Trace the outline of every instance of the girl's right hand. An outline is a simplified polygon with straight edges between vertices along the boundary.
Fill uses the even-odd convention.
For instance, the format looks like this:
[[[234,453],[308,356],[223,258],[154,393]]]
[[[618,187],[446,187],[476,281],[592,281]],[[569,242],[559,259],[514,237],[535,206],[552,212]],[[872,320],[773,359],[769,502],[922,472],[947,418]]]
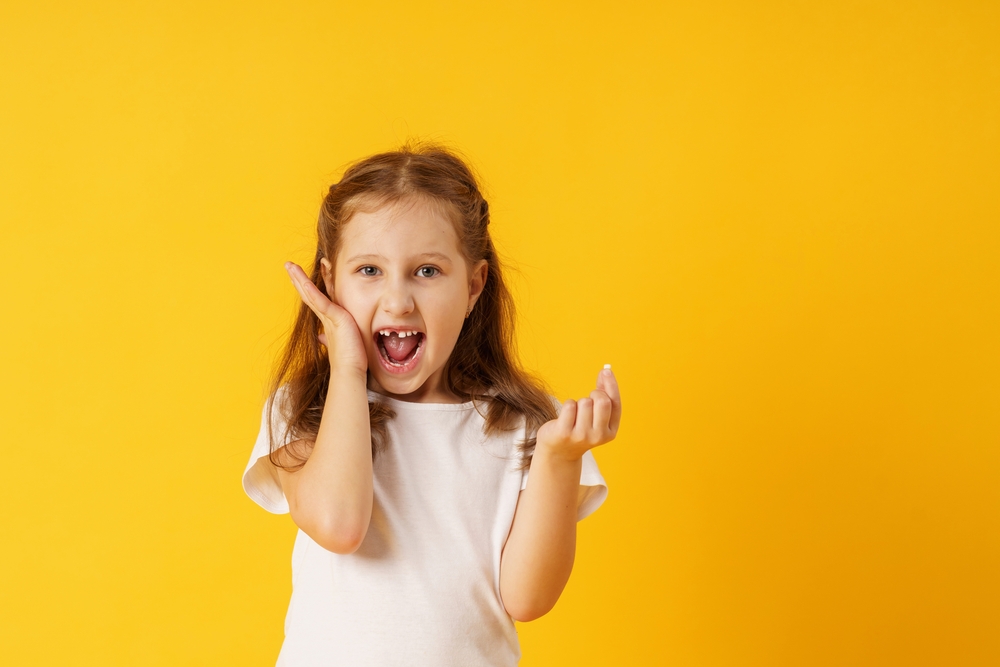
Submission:
[[[320,335],[320,342],[327,346],[332,369],[355,369],[363,374],[367,372],[368,362],[366,350],[357,323],[348,311],[335,303],[318,289],[312,282],[300,266],[292,262],[286,262],[285,267],[304,304],[310,308],[319,318],[323,331]]]

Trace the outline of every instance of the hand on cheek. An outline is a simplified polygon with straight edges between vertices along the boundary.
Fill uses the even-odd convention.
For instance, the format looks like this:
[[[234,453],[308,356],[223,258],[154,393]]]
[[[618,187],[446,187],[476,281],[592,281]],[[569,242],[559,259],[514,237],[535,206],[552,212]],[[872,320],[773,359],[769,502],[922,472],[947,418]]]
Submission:
[[[287,261],[285,267],[295,288],[298,292],[303,303],[312,310],[319,320],[323,331],[318,336],[319,343],[327,347],[332,368],[352,369],[364,374],[368,366],[367,353],[356,322],[349,312],[335,303],[317,288],[299,265]]]
[[[610,369],[606,367],[599,375],[596,389],[587,397],[576,400],[568,399],[563,403],[558,417],[542,425],[538,430],[536,450],[570,460],[580,459],[586,451],[615,439],[619,427],[621,414],[621,398],[616,380]]]

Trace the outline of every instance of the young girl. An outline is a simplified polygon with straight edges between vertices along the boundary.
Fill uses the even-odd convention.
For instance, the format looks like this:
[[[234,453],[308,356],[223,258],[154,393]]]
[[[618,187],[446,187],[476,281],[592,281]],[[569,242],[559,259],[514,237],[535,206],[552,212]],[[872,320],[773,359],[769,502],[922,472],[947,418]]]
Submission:
[[[249,497],[273,513],[289,512],[299,529],[292,554],[293,589],[278,666],[513,666],[521,657],[514,622],[536,619],[552,609],[571,574],[577,522],[601,505],[608,491],[590,449],[616,437],[622,402],[610,367],[601,370],[591,396],[559,405],[519,366],[512,353],[514,309],[489,232],[489,209],[469,168],[453,154],[434,146],[375,155],[351,166],[324,199],[318,222],[318,248],[310,275],[291,262],[285,265],[302,301],[242,483]]]

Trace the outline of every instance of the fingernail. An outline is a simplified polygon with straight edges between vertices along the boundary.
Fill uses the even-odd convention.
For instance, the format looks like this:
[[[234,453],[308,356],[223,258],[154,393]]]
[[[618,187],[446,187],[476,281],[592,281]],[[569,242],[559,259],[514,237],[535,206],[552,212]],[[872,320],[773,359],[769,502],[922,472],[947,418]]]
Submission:
[[[291,262],[286,261],[284,264],[284,268],[287,270],[290,270]]]

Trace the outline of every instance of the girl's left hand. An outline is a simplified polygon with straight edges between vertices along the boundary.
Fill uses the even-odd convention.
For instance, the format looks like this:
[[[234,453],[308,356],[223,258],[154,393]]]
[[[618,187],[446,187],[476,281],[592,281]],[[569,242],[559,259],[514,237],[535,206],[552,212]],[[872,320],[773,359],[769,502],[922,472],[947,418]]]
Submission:
[[[536,453],[540,450],[569,460],[579,460],[587,450],[611,441],[616,437],[621,417],[621,399],[617,382],[611,369],[603,369],[599,374],[596,388],[588,397],[577,400],[569,399],[563,403],[558,418],[542,425],[537,432]]]

